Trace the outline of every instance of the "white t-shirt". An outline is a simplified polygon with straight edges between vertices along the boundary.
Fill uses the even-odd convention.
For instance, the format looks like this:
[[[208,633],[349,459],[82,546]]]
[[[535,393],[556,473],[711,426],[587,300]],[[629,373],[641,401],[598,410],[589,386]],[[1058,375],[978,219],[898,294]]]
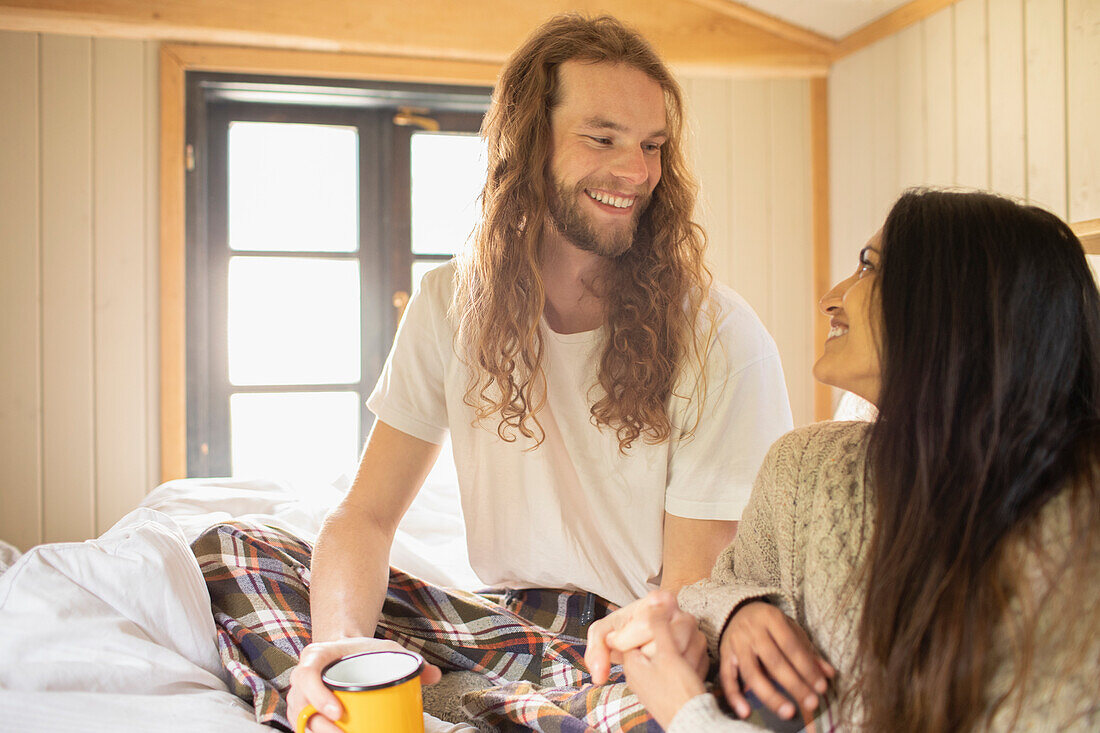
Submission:
[[[722,313],[707,363],[708,382],[703,413],[691,437],[680,441],[681,427],[691,427],[698,406],[693,385],[678,388],[668,404],[673,426],[671,440],[655,445],[637,439],[624,457],[614,431],[593,425],[590,414],[590,389],[596,383],[605,330],[559,335],[542,323],[547,400],[538,417],[546,438],[540,447],[531,451],[532,441],[504,442],[496,433],[497,419],[475,426],[473,410],[464,403],[469,373],[454,347],[455,327],[447,312],[452,299],[454,268],[452,262],[428,272],[406,310],[382,374],[367,404],[381,422],[423,440],[440,444],[450,430],[472,568],[489,587],[512,588],[547,587],[589,591],[623,606],[660,584],[664,512],[691,519],[738,520],[767,448],[793,425],[788,398],[776,345],[748,304],[732,290],[716,285],[710,294]]]

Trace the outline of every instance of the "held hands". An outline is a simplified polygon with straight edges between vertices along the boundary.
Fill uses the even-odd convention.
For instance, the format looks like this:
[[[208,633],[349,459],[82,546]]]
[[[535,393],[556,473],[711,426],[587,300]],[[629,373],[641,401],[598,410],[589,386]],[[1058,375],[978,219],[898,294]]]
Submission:
[[[312,718],[307,729],[313,733],[344,733],[333,723],[343,715],[343,709],[338,699],[324,684],[321,677],[323,669],[330,663],[346,655],[369,651],[404,650],[395,642],[364,637],[358,637],[326,642],[315,642],[305,647],[300,657],[298,666],[292,671],[290,678],[291,685],[288,696],[288,718],[293,723],[302,709],[310,703],[321,713]],[[437,666],[426,663],[420,677],[422,684],[433,684],[439,681],[442,673]]]
[[[585,660],[596,683],[606,682],[611,664],[622,663],[629,685],[656,720],[666,729],[674,716],[688,700],[706,691],[702,681],[708,666],[705,637],[700,632],[695,618],[679,609],[673,596],[666,592],[656,591],[590,626]]]
[[[803,629],[773,605],[758,601],[745,604],[730,619],[720,641],[720,678],[727,700],[742,719],[750,714],[750,706],[743,694],[742,683],[745,689],[751,689],[762,703],[784,719],[792,718],[796,712],[795,706],[775,688],[772,679],[783,687],[807,711],[814,711],[820,702],[818,696],[827,692],[829,682],[836,674],[834,668],[820,657]]]

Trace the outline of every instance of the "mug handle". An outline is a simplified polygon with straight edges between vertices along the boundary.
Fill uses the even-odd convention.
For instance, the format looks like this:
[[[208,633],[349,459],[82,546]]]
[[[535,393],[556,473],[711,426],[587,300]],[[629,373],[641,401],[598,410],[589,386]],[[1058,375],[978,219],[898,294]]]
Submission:
[[[319,714],[319,711],[311,704],[307,704],[299,713],[296,723],[296,733],[304,733],[309,720],[315,715]]]

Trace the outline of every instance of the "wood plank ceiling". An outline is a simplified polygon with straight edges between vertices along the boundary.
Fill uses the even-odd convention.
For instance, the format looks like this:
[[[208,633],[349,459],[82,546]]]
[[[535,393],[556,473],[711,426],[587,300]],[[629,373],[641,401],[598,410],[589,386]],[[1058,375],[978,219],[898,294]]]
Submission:
[[[478,0],[474,3],[443,0],[89,0],[0,0],[0,29],[150,39],[190,43],[216,44],[501,63],[543,19],[569,9],[589,14],[607,12],[632,25],[652,41],[664,58],[678,69],[700,72],[742,70],[753,75],[817,77],[826,75],[835,41],[726,0],[548,0],[536,3],[511,0]]]

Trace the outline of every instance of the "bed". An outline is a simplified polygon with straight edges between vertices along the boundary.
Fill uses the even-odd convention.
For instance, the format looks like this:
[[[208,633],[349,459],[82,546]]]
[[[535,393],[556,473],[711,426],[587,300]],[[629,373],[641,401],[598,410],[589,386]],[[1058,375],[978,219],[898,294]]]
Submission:
[[[0,552],[0,560],[12,565],[0,574],[0,729],[15,731],[221,731],[269,733],[272,729],[256,723],[250,706],[229,693],[223,681],[207,590],[188,543],[210,524],[230,518],[246,518],[273,524],[312,541],[326,512],[338,501],[348,482],[345,478],[333,484],[298,485],[255,479],[186,479],[157,486],[135,509],[99,538],[85,542],[41,545],[18,557]],[[464,531],[446,461],[441,461],[400,526],[390,562],[435,583],[466,588],[479,584],[466,559]],[[468,726],[454,726],[425,716],[427,733],[474,731]]]

